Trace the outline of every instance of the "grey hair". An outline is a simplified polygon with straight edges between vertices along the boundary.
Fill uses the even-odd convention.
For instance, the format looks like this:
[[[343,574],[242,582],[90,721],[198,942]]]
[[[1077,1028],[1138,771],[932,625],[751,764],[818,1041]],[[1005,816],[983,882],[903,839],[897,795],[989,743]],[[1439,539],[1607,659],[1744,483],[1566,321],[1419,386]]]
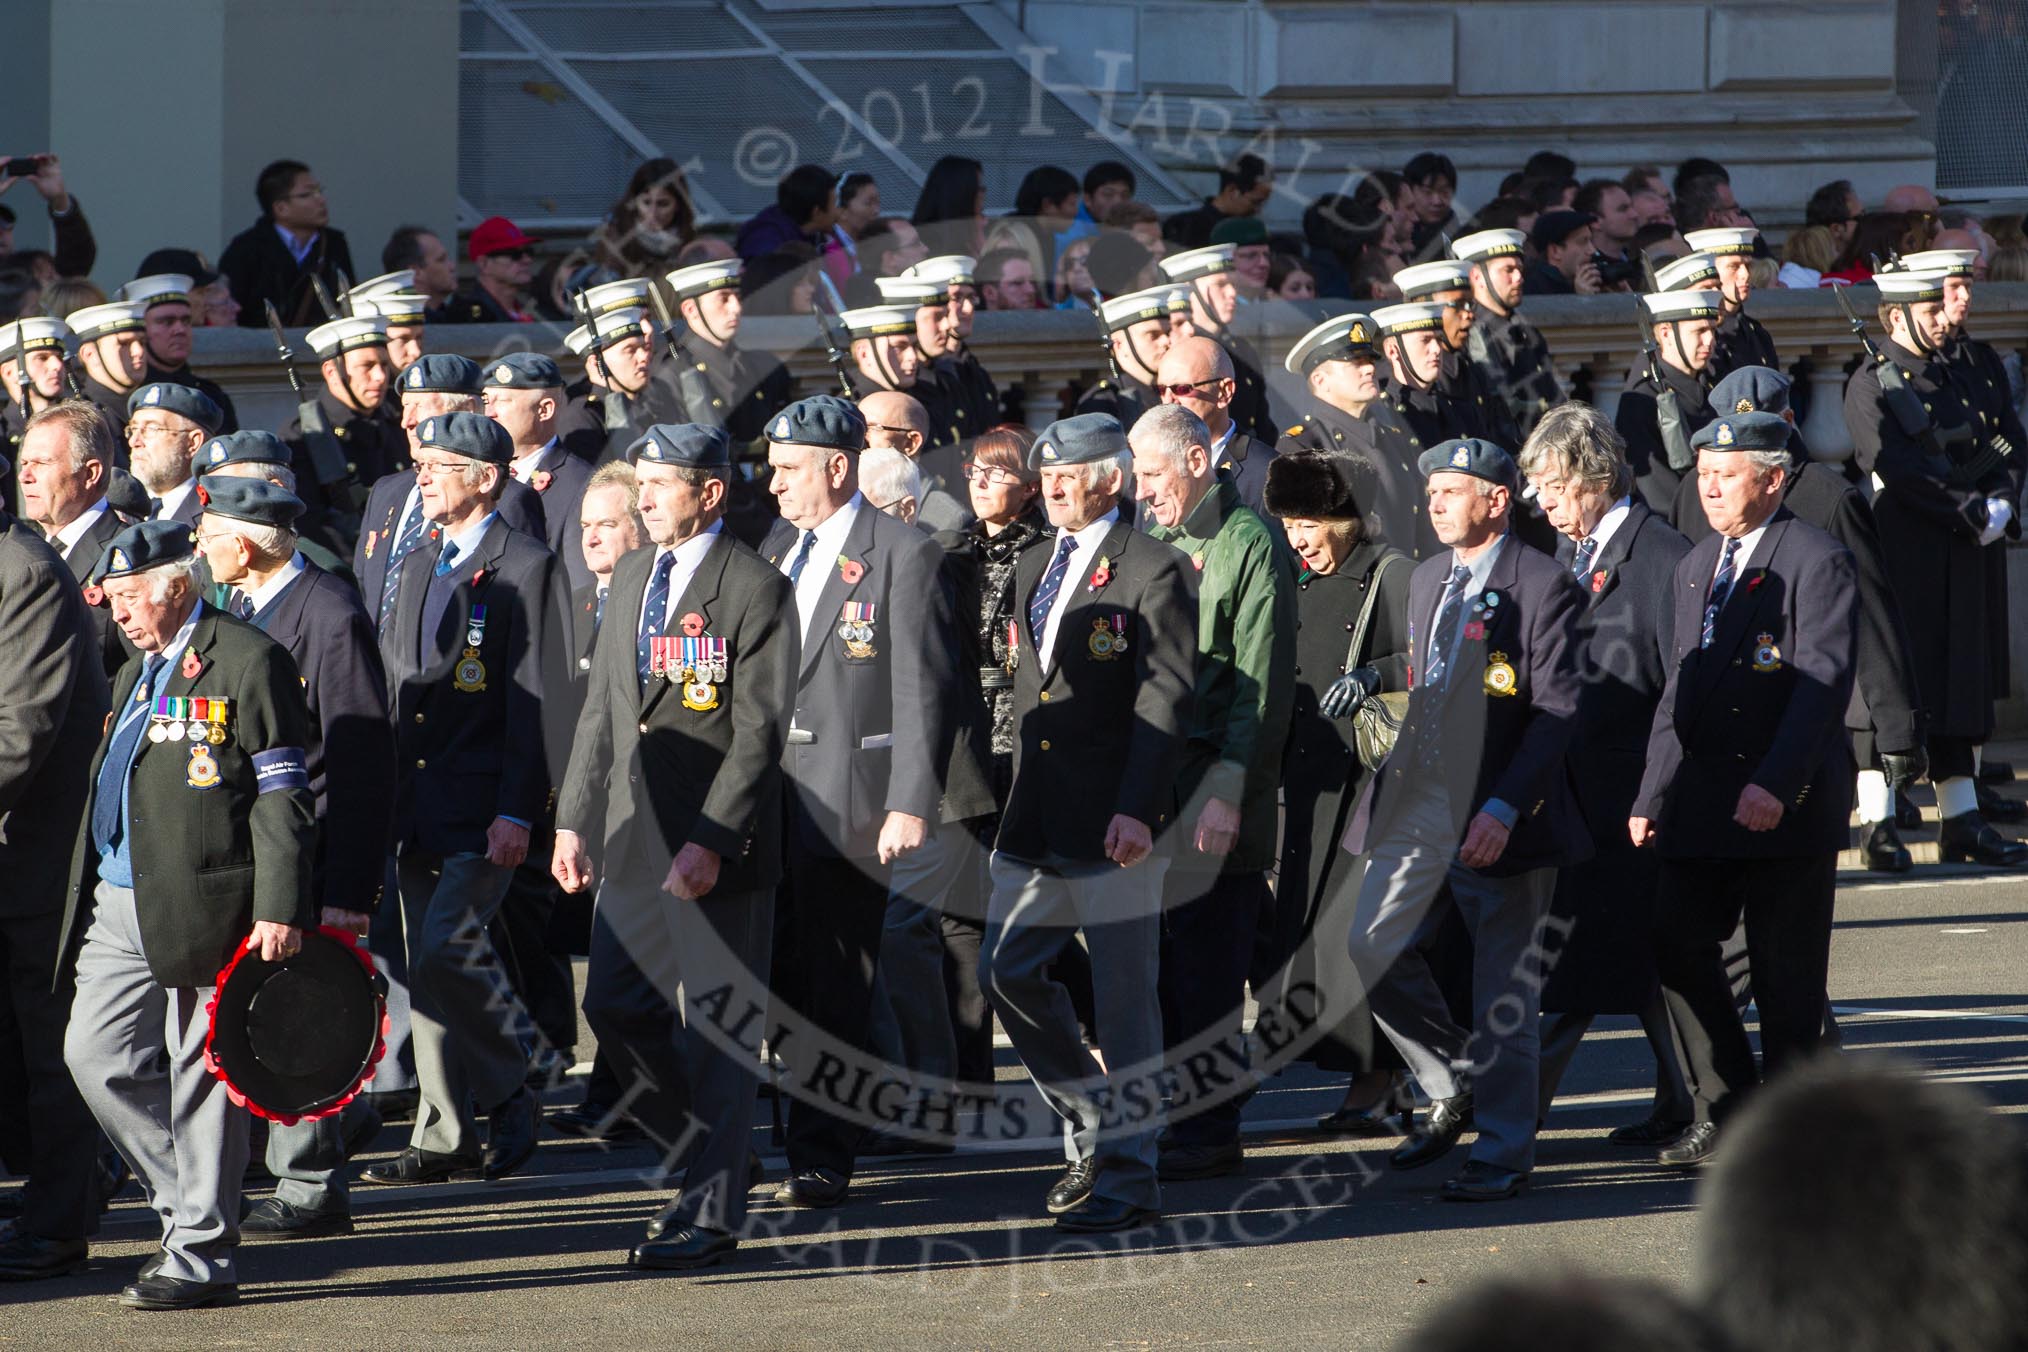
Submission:
[[[233,519],[225,519],[224,528],[244,541],[252,551],[264,558],[285,560],[295,553],[298,535],[293,529]]]
[[[902,452],[885,448],[869,448],[860,455],[859,481],[861,492],[871,501],[891,503],[905,497],[915,497],[920,504],[923,494],[921,474],[914,462]]]
[[[1123,496],[1128,492],[1132,478],[1132,457],[1130,451],[1122,451],[1113,456],[1069,466],[1069,470],[1077,475],[1085,492],[1096,491],[1104,479],[1116,471],[1120,477],[1120,492]]]
[[[98,460],[109,469],[117,463],[118,438],[107,415],[94,404],[81,398],[67,398],[34,413],[24,425],[22,435],[24,441],[27,433],[46,423],[60,423],[64,429],[69,453],[69,471],[74,474],[81,474],[90,460]]]
[[[1522,473],[1529,478],[1569,478],[1619,494],[1631,488],[1632,472],[1628,464],[1626,443],[1611,420],[1591,406],[1567,402],[1548,410],[1528,437],[1517,460]]]
[[[1129,434],[1129,441],[1135,450],[1163,457],[1176,469],[1183,468],[1189,450],[1194,447],[1209,453],[1212,445],[1210,433],[1204,421],[1190,409],[1177,404],[1161,404],[1150,408],[1136,420]]]
[[[183,582],[186,590],[194,589],[197,560],[195,555],[149,568],[145,574],[148,585],[147,594],[154,605],[164,605],[168,600],[171,584],[179,580]]]
[[[1786,472],[1792,468],[1792,461],[1789,453],[1785,448],[1774,450],[1754,450],[1743,452],[1746,457],[1755,467],[1761,479],[1765,479],[1771,471],[1779,469]]]

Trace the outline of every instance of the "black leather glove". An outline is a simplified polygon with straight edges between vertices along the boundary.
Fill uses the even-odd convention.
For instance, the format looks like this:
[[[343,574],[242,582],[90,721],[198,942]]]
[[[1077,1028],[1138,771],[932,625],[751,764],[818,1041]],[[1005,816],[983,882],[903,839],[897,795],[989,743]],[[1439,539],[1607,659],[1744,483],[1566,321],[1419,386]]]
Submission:
[[[1381,677],[1374,668],[1364,666],[1355,668],[1336,679],[1319,698],[1319,713],[1328,718],[1349,719],[1355,716],[1366,700],[1380,691]]]
[[[1928,773],[1928,758],[1926,748],[1919,746],[1904,752],[1883,752],[1879,754],[1883,774],[1891,789],[1899,791],[1914,783]]]

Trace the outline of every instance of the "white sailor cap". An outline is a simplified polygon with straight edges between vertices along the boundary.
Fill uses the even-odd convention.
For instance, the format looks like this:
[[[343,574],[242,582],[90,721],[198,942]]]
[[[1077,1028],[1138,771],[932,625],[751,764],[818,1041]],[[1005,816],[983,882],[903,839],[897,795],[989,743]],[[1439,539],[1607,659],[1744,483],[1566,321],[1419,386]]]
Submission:
[[[1453,291],[1469,290],[1470,264],[1455,260],[1440,260],[1413,265],[1393,274],[1392,282],[1400,289],[1405,300],[1412,301]]]
[[[1932,249],[1904,255],[1899,261],[1897,270],[1938,273],[1944,277],[1971,277],[1981,257],[1978,248],[1965,249]]]
[[[1348,360],[1358,356],[1377,357],[1374,345],[1375,327],[1372,317],[1360,312],[1335,317],[1315,327],[1301,337],[1284,359],[1284,368],[1292,374],[1304,377],[1317,366],[1329,361]]]
[[[919,307],[946,304],[949,293],[943,284],[925,279],[914,278],[905,273],[901,276],[876,278],[875,283],[882,301],[891,305]]]
[[[415,274],[413,269],[400,269],[369,278],[349,288],[346,293],[348,298],[355,301],[365,298],[372,298],[387,294],[410,292],[415,284]]]
[[[368,296],[354,296],[352,302],[354,316],[378,316],[388,327],[415,326],[425,324],[429,298],[420,294],[400,292],[382,292]]]
[[[385,346],[387,338],[387,323],[378,314],[339,318],[310,330],[305,340],[320,359],[329,359],[354,349]]]
[[[1685,232],[1684,240],[1692,249],[1714,255],[1749,255],[1755,252],[1759,231],[1753,227],[1726,227]]]
[[[1187,283],[1172,283],[1166,287],[1155,289],[1167,291],[1167,307],[1171,314],[1188,314],[1192,307],[1192,287]]]
[[[913,334],[915,330],[914,308],[898,305],[883,305],[847,310],[837,317],[853,339],[899,334]]]
[[[651,283],[646,279],[621,279],[589,288],[583,292],[584,302],[592,315],[597,316],[608,312],[626,309],[646,310]]]
[[[119,288],[113,299],[121,301],[141,303],[144,308],[162,304],[177,303],[188,304],[190,291],[194,288],[194,279],[187,274],[163,273],[136,278]]]
[[[597,347],[602,350],[634,336],[641,336],[645,311],[638,307],[595,314],[591,326],[579,326],[566,335],[565,346],[575,355],[584,356],[592,349],[595,334]]]
[[[1940,271],[1897,270],[1875,273],[1872,279],[1883,302],[1902,304],[1929,301],[1940,301],[1943,296],[1944,273]]]
[[[969,256],[952,254],[929,257],[907,268],[901,275],[905,278],[933,283],[942,288],[958,285],[971,286],[976,284],[976,260]]]
[[[1718,280],[1717,260],[1710,252],[1691,252],[1657,267],[1654,274],[1655,286],[1658,291],[1687,290],[1703,282]]]
[[[1109,334],[1129,328],[1138,323],[1153,320],[1167,321],[1171,292],[1177,289],[1164,285],[1124,294],[1101,302],[1099,309],[1102,330]]]
[[[708,291],[737,285],[741,277],[742,260],[736,258],[710,261],[666,272],[664,280],[677,300],[695,297]]]
[[[1499,256],[1521,256],[1528,236],[1518,229],[1491,229],[1463,236],[1453,241],[1451,251],[1456,259],[1467,262],[1480,262]]]
[[[1189,282],[1201,277],[1232,271],[1237,246],[1231,242],[1173,253],[1160,259],[1158,265],[1165,276],[1173,282]]]
[[[34,350],[63,350],[72,331],[62,319],[36,316],[24,318],[0,331],[0,359],[18,356]]]
[[[1643,295],[1641,299],[1651,322],[1657,323],[1699,318],[1718,320],[1723,314],[1723,295],[1715,289],[1657,292]]]
[[[1369,317],[1382,336],[1392,336],[1416,331],[1440,328],[1445,309],[1443,305],[1424,302],[1394,304],[1374,310]]]
[[[73,311],[66,319],[77,338],[87,341],[122,332],[145,330],[146,303],[140,302],[114,301]]]

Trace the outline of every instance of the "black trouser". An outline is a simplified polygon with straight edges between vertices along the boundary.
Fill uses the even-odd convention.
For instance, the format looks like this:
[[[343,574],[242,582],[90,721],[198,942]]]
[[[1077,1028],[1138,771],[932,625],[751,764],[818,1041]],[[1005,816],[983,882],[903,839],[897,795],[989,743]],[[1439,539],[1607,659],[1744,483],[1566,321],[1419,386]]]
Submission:
[[[787,1153],[793,1173],[823,1167],[850,1179],[864,1124],[843,1120],[819,1104],[852,1092],[857,1067],[837,1065],[838,1057],[857,1053],[861,1065],[875,1069],[870,1034],[873,981],[884,925],[888,886],[886,872],[876,861],[814,857],[792,848],[785,854],[785,876],[778,896],[772,988],[776,1002],[768,1017],[771,1030],[789,1021],[789,1032],[777,1049],[788,1070],[785,1086],[792,1094],[787,1123]],[[830,1053],[817,1045],[819,1032],[844,1045]]]
[[[1929,758],[1929,778],[1933,785],[1952,778],[1971,777],[1976,774],[1976,751],[1984,739],[1931,733],[1926,742]]]
[[[1211,875],[1172,868],[1164,880],[1158,988],[1170,1071],[1178,1079],[1167,1138],[1174,1145],[1221,1144],[1237,1140],[1242,1107],[1251,1089],[1236,1092],[1232,1082],[1247,1075],[1241,1024],[1247,980],[1262,908],[1273,904],[1264,871]],[[1211,1046],[1179,1058],[1177,1048],[1212,1029],[1238,1053],[1230,1058]]]
[[[513,988],[527,1010],[537,1030],[557,1052],[572,1055],[577,1036],[577,1001],[570,959],[550,944],[549,935],[559,887],[532,855],[513,872],[502,907],[489,927],[489,935]]]
[[[85,1105],[64,1059],[64,1040],[74,992],[68,963],[54,990],[51,981],[58,954],[64,913],[59,910],[31,916],[0,916],[0,971],[5,973],[7,1001],[16,1037],[9,1053],[16,1056],[26,1092],[17,1105],[25,1119],[29,1176],[16,1229],[22,1234],[62,1240],[81,1239],[97,1230],[99,1193],[98,1153],[103,1139],[94,1117]]]
[[[1722,1121],[1757,1082],[1753,1054],[1725,967],[1721,948],[1743,917],[1760,1027],[1765,1074],[1770,1078],[1808,1056],[1822,1044],[1830,934],[1835,891],[1836,854],[1826,853],[1782,859],[1670,859],[1663,862],[1657,886],[1657,964],[1669,1013],[1685,1057],[1685,1069],[1700,1121]]]

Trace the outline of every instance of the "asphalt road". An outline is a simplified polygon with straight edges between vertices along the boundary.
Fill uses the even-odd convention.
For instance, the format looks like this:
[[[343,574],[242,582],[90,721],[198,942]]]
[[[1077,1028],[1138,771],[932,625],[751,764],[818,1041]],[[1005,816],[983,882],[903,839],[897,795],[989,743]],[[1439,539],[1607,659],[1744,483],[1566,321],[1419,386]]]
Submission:
[[[164,1315],[126,1312],[112,1298],[153,1248],[156,1225],[130,1192],[113,1209],[85,1274],[0,1291],[0,1346],[81,1348],[168,1347],[627,1347],[683,1341],[725,1348],[1386,1347],[1425,1313],[1479,1276],[1572,1264],[1679,1280],[1697,1232],[1696,1183],[1606,1144],[1603,1132],[1646,1111],[1646,1047],[1631,1020],[1606,1021],[1580,1052],[1543,1138],[1534,1189],[1519,1201],[1473,1208],[1433,1200],[1446,1166],[1400,1175],[1385,1170],[1386,1142],[1330,1142],[1301,1128],[1333,1105],[1340,1087],[1305,1069],[1273,1079],[1250,1105],[1246,1176],[1167,1187],[1164,1224],[1126,1237],[1059,1240],[1039,1204],[1062,1164],[1045,1142],[865,1167],[847,1207],[829,1214],[756,1207],[752,1234],[730,1264],[695,1275],[633,1275],[623,1255],[665,1193],[644,1180],[652,1155],[549,1141],[526,1173],[501,1183],[355,1192],[355,1235],[242,1249],[243,1301],[237,1308]],[[1981,1089],[2007,1114],[2028,1103],[2028,879],[1926,874],[1920,881],[1845,885],[1840,895],[1831,984],[1852,1055],[1891,1050]],[[372,1153],[397,1150],[406,1129],[388,1129]]]

